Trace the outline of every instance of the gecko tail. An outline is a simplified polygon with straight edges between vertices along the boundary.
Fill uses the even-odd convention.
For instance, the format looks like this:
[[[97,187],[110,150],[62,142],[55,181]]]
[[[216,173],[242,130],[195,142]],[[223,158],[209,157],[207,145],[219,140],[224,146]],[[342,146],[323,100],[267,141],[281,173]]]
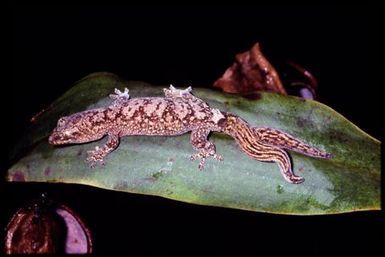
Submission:
[[[262,142],[266,144],[275,146],[283,148],[300,153],[306,155],[319,158],[328,159],[333,157],[331,154],[309,145],[286,133],[276,129],[268,128],[252,128],[253,131],[259,139]]]

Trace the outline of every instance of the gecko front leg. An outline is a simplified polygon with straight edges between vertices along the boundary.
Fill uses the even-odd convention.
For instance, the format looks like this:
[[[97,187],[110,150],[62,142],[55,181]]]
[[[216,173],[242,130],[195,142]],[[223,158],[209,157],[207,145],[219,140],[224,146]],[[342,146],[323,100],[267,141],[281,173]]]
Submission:
[[[104,157],[105,157],[111,152],[117,148],[119,144],[119,136],[116,134],[108,134],[108,140],[105,145],[101,147],[97,146],[96,145],[95,150],[87,151],[88,156],[86,160],[88,164],[91,168],[95,167],[98,163],[102,165],[104,165]]]
[[[199,166],[198,166],[200,170],[204,169],[205,162],[207,158],[211,156],[215,159],[219,160],[223,160],[223,157],[217,154],[216,153],[215,145],[209,141],[208,140],[207,138],[210,132],[210,130],[209,129],[205,129],[201,128],[203,129],[197,129],[192,131],[190,141],[194,149],[198,151],[198,153],[194,154],[190,157],[191,160],[195,160],[199,159],[200,161]]]

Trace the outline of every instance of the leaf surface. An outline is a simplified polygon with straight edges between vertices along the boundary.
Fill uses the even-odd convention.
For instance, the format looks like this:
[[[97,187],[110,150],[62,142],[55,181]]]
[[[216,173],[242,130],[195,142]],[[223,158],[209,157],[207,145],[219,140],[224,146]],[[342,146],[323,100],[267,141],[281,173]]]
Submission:
[[[210,139],[216,146],[217,152],[224,157],[224,161],[209,159],[203,172],[198,169],[198,162],[193,162],[188,159],[194,152],[189,142],[190,134],[173,137],[128,136],[121,139],[120,147],[105,158],[107,163],[104,167],[89,168],[85,162],[87,151],[106,143],[106,138],[90,143],[57,147],[48,144],[47,138],[60,117],[88,109],[108,106],[112,101],[107,97],[116,88],[129,88],[131,97],[163,95],[162,87],[157,87],[141,82],[127,82],[112,74],[106,73],[94,73],[79,81],[68,91],[54,102],[49,110],[41,116],[15,147],[14,155],[15,163],[8,169],[7,180],[12,181],[78,183],[107,189],[160,196],[191,203],[273,213],[306,215],[348,212],[362,210],[380,210],[380,142],[368,135],[335,111],[319,102],[271,93],[260,93],[260,99],[251,101],[237,96],[222,93],[208,89],[193,88],[194,95],[201,98],[215,108],[235,113],[256,127],[270,127],[282,130],[316,147],[333,154],[333,159],[327,160],[318,159],[291,152],[294,173],[305,178],[305,183],[296,185],[287,183],[281,175],[278,166],[274,163],[266,163],[253,160],[243,153],[232,138],[220,133],[212,133]]]

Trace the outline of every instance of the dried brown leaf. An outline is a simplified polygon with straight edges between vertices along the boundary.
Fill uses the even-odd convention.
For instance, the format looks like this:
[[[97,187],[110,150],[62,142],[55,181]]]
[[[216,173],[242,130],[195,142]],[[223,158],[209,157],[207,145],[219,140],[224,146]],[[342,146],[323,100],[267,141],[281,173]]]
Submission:
[[[272,65],[268,61],[262,53],[260,49],[259,43],[256,43],[249,51],[242,53],[236,55],[236,59],[232,66],[227,69],[221,78],[220,78],[214,82],[214,87],[221,88],[224,92],[231,93],[235,93],[243,95],[248,95],[256,92],[257,91],[267,91],[276,92],[282,94],[287,94],[279,78],[278,74]]]

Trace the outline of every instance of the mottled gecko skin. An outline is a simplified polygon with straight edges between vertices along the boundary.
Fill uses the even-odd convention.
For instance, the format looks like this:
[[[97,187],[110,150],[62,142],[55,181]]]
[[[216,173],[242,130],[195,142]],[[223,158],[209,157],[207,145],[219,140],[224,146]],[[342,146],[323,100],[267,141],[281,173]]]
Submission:
[[[165,97],[145,97],[129,99],[128,89],[122,92],[115,88],[115,94],[109,95],[114,101],[110,106],[76,113],[59,119],[57,126],[49,138],[49,143],[55,145],[84,143],[94,141],[108,135],[108,140],[106,144],[88,152],[87,162],[92,167],[99,163],[104,165],[104,160],[107,155],[118,147],[120,137],[132,135],[163,136],[174,136],[184,134],[191,131],[191,137],[190,142],[197,153],[191,156],[192,160],[200,159],[199,169],[203,169],[207,158],[212,157],[218,160],[224,159],[216,153],[215,145],[206,139],[211,131],[222,132],[233,137],[244,152],[254,159],[261,161],[277,162],[283,176],[288,182],[297,184],[304,182],[303,178],[295,175],[292,170],[290,158],[283,148],[318,158],[331,158],[330,154],[313,147],[279,130],[268,128],[254,128],[235,114],[227,113],[211,107],[205,102],[191,94],[191,87],[184,90],[175,89],[171,84],[170,89],[164,89]]]

